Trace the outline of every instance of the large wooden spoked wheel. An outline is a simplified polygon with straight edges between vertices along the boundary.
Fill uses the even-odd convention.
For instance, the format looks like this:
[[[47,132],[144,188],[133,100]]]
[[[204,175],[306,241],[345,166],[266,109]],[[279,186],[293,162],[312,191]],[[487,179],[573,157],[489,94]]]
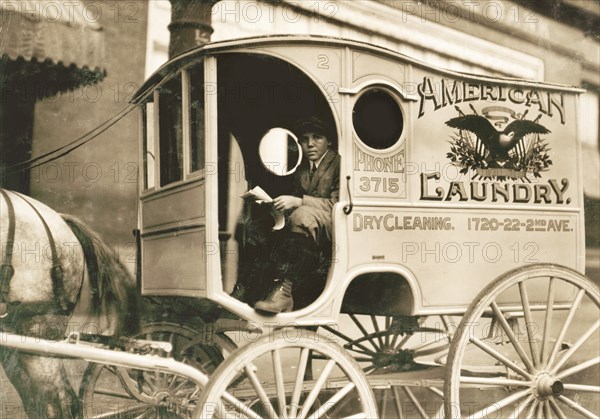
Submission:
[[[196,384],[179,376],[156,372],[141,371],[135,369],[90,363],[84,373],[79,393],[83,404],[84,418],[190,418],[196,406],[201,390]],[[182,325],[166,322],[157,322],[143,326],[142,331],[136,338],[151,341],[171,343],[173,350],[168,356],[188,364],[208,374],[212,373],[223,360],[223,353],[234,351],[235,345],[224,335],[212,335],[210,344],[205,343],[206,337],[194,329]]]
[[[525,267],[511,271],[497,279],[482,291],[469,308],[456,333],[450,350],[445,387],[445,412],[447,418],[598,418],[600,411],[599,327],[600,321],[599,287],[577,272],[562,266],[544,264]]]
[[[443,368],[450,343],[452,330],[457,326],[449,316],[413,317],[387,316],[352,314],[341,314],[337,324],[322,325],[323,334],[338,342],[352,356],[367,375],[376,397],[381,417],[416,418],[425,419],[443,417]]]
[[[377,410],[373,394],[361,369],[343,348],[314,332],[300,329],[286,328],[277,331],[237,351],[225,360],[211,376],[209,383],[200,400],[197,416],[204,419],[211,418],[298,418],[378,418]],[[320,357],[309,366],[309,353],[316,354]]]

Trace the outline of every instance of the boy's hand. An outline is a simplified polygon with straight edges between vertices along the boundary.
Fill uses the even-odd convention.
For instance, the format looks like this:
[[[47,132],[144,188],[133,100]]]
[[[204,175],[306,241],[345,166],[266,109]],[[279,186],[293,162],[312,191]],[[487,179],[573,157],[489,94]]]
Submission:
[[[288,210],[294,209],[302,205],[302,198],[297,197],[288,195],[283,195],[274,199],[273,203],[275,208],[276,209],[281,212]]]

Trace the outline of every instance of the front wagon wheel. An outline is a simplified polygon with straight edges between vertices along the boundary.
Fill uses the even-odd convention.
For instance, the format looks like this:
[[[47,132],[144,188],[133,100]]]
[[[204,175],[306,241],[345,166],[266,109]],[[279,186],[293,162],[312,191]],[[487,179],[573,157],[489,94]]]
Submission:
[[[600,361],[599,352],[600,299],[598,286],[576,271],[561,266],[545,264],[516,269],[503,275],[483,290],[470,306],[457,331],[450,349],[445,387],[445,412],[447,418],[598,418],[600,410]]]
[[[202,419],[251,418],[291,418],[303,419],[310,418],[351,418],[376,419],[378,415],[372,391],[361,369],[343,348],[320,335],[307,330],[289,328],[278,331],[244,347],[234,353],[223,362],[212,375],[201,397],[196,415]],[[311,353],[320,356],[310,362],[309,357]]]

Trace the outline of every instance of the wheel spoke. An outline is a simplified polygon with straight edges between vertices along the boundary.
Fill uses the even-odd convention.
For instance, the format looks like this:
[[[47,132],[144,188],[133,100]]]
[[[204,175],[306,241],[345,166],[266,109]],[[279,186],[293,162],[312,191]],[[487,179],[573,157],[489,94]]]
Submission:
[[[574,384],[565,383],[563,386],[565,390],[569,390],[581,392],[598,393],[600,393],[600,386],[584,385],[578,384]]]
[[[317,397],[323,386],[336,364],[335,360],[329,360],[320,375],[304,402],[302,409],[298,418],[301,419],[305,419],[309,411]]]
[[[417,409],[422,419],[429,419],[429,418],[425,410],[421,405],[418,400],[415,396],[413,392],[407,387],[402,387],[404,391],[408,396]]]
[[[371,365],[366,367],[363,369],[363,371],[365,374],[375,369],[376,368],[375,365]]]
[[[531,380],[531,374],[524,370],[511,360],[485,343],[479,339],[475,337],[470,337],[470,341],[478,347],[514,371],[526,378]]]
[[[241,401],[233,396],[229,392],[225,392],[222,396],[222,399],[226,401],[230,405],[239,413],[243,414],[249,418],[254,419],[263,419],[257,413],[252,410]],[[218,405],[219,416],[223,419],[231,417],[227,415],[222,402],[219,402]]]
[[[396,333],[393,337],[390,344],[389,345],[390,348],[395,349],[396,347],[397,341],[400,336],[400,334]],[[389,328],[388,329],[389,331]]]
[[[385,321],[385,330],[388,331],[389,331],[390,328],[392,323],[392,317],[390,316],[386,316]],[[386,335],[385,342],[385,346],[388,347],[390,346],[390,339],[391,337],[389,333]]]
[[[396,411],[398,415],[398,419],[404,419],[402,408],[401,399],[401,397],[397,386],[393,386],[391,387],[394,397],[395,404],[396,408]]]
[[[520,343],[519,343],[507,321],[496,302],[494,300],[491,304],[493,310],[501,326],[505,332],[519,356],[526,366],[530,372],[534,371],[534,367],[530,360],[525,353]]]
[[[408,341],[411,337],[411,335],[407,335],[402,338],[402,340],[396,345],[391,345],[393,346],[393,350],[396,350],[400,349],[405,346]]]
[[[498,304],[494,301],[492,304],[492,310],[494,310],[494,313],[506,335],[519,355],[519,356],[527,368],[530,372],[534,370],[533,364],[523,349],[517,338],[513,332],[504,315],[498,306]]]
[[[578,404],[574,401],[569,398],[568,398],[563,395],[562,395],[558,397],[559,400],[567,405],[573,410],[588,418],[594,419],[598,417],[597,415],[591,412]]]
[[[176,391],[182,387],[185,383],[186,380],[182,378],[175,376],[170,380],[168,387],[171,391]]]
[[[244,369],[261,402],[268,413],[272,418],[279,419],[268,397],[255,372],[256,366],[249,364],[244,367]]]
[[[377,320],[376,316],[372,315],[371,314],[371,319],[379,345],[377,349],[379,350],[383,350],[385,345],[383,339],[381,338],[380,331]]]
[[[507,406],[525,397],[529,394],[531,390],[527,389],[513,394],[500,401],[494,403],[487,408],[480,411],[471,416],[471,418],[475,419],[487,417],[490,414],[502,409]]]
[[[566,334],[585,293],[585,289],[580,289],[570,309],[567,317],[559,334],[557,338],[553,349],[546,365],[549,366],[553,364],[556,357]]]
[[[592,335],[599,329],[600,325],[600,320],[597,320],[595,324],[586,331],[569,349],[556,364],[551,370],[551,374],[555,374],[570,358],[585,342]]]
[[[443,392],[439,389],[434,387],[427,387],[427,389],[441,398],[445,397],[444,396]]]
[[[360,354],[373,356],[377,354],[376,353],[371,351],[366,351],[349,348],[347,348],[353,352]]]
[[[367,337],[370,335],[363,326],[358,320],[354,314],[349,314],[350,318],[352,319],[354,323],[359,329],[363,335],[363,336]],[[376,351],[380,350],[379,349],[373,339],[369,337],[368,340]]]
[[[340,332],[329,326],[323,326],[324,329],[345,340],[352,346],[355,346],[360,348],[366,352],[367,353],[372,354],[376,354],[372,350],[363,345],[359,343],[357,343],[352,339],[348,337]],[[357,350],[350,348],[348,348],[352,350],[355,351]]]
[[[336,405],[340,401],[350,393],[355,387],[354,383],[350,382],[338,391],[329,399],[324,403],[323,403],[319,409],[312,414],[309,418],[312,419],[318,419],[322,417],[325,413]]]
[[[334,328],[328,325],[322,325],[321,327],[331,333],[343,339],[347,342],[350,343],[354,341],[355,340],[351,338],[344,334],[340,332]]]
[[[557,404],[554,399],[551,398],[546,401],[548,401],[548,405],[550,406],[552,411],[561,419],[567,419],[567,417]],[[547,411],[548,413],[548,417],[550,417],[549,415],[549,411]]]
[[[279,412],[281,417],[285,416],[286,403],[286,399],[281,361],[281,357],[279,349],[272,350],[272,359],[275,381],[278,401],[279,407]]]
[[[600,357],[594,358],[574,366],[568,369],[562,371],[556,374],[556,379],[563,379],[569,376],[584,370],[592,366],[596,365],[600,363]]]
[[[131,399],[132,395],[129,394],[125,392],[120,392],[110,389],[100,388],[96,388],[93,393],[100,395],[126,399]]]
[[[550,412],[550,406],[548,400],[545,400],[540,406],[537,412],[537,419],[544,419],[544,415],[546,419],[548,419],[552,417],[552,416]]]
[[[549,336],[551,328],[554,305],[555,287],[556,281],[556,277],[551,277],[549,281],[548,292],[548,296],[547,298],[548,302],[546,310],[543,333],[542,344],[540,352],[541,362],[542,365],[545,365],[547,361],[545,354],[546,346],[546,342],[549,342]]]
[[[518,404],[516,409],[515,409],[506,417],[513,418],[518,418],[520,415],[525,409],[532,401],[534,399],[534,395],[530,395],[524,402]]]
[[[297,368],[297,373],[293,392],[290,407],[290,417],[296,417],[297,413],[297,410],[302,389],[302,385],[308,361],[309,349],[305,348],[302,348]]]
[[[539,356],[537,343],[532,333],[532,328],[534,324],[531,312],[528,294],[524,280],[518,283],[520,294],[521,300],[523,307],[526,324],[525,323],[525,328],[527,335],[528,339],[533,362],[534,366],[538,365]]]
[[[151,390],[154,390],[160,386],[158,383],[159,377],[157,372],[151,372],[143,372],[141,373],[144,378],[144,382],[149,386]],[[125,381],[130,382],[128,381],[133,381],[127,372],[127,370],[123,368],[119,368],[121,378]]]
[[[385,418],[387,415],[388,391],[388,389],[382,389],[382,394],[380,402],[379,410],[380,416]]]
[[[414,358],[425,356],[441,352],[449,348],[449,344],[445,344],[440,346],[438,342],[432,341],[434,342],[429,342],[417,347],[411,349],[414,353]],[[432,345],[434,347],[430,348]],[[435,346],[434,345],[439,345]]]
[[[125,389],[131,396],[137,400],[150,404],[154,403],[154,398],[150,397],[148,394],[144,394],[142,389],[138,389],[138,382],[134,381],[128,373],[127,369],[122,367],[117,367],[118,372],[117,376]],[[145,377],[144,382],[146,382],[150,388],[150,390],[154,390],[157,387],[153,386]]]
[[[538,408],[539,404],[539,400],[536,398],[535,398],[532,403],[528,412],[527,413],[525,418],[528,419],[529,419],[533,418],[537,408]]]

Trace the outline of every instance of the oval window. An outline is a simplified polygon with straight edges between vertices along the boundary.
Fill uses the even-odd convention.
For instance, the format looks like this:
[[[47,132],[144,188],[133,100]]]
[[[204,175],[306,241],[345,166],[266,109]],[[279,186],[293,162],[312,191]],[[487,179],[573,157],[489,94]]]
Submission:
[[[356,102],[353,109],[353,124],[356,134],[363,143],[372,148],[379,150],[383,150],[391,147],[399,141],[403,128],[403,116],[398,102],[386,91],[381,89],[370,89],[361,95]]]
[[[266,133],[261,140],[259,146],[259,155],[264,167],[272,173],[278,176],[285,176],[293,174],[302,161],[302,150],[297,138],[291,131],[283,128],[273,128]]]

